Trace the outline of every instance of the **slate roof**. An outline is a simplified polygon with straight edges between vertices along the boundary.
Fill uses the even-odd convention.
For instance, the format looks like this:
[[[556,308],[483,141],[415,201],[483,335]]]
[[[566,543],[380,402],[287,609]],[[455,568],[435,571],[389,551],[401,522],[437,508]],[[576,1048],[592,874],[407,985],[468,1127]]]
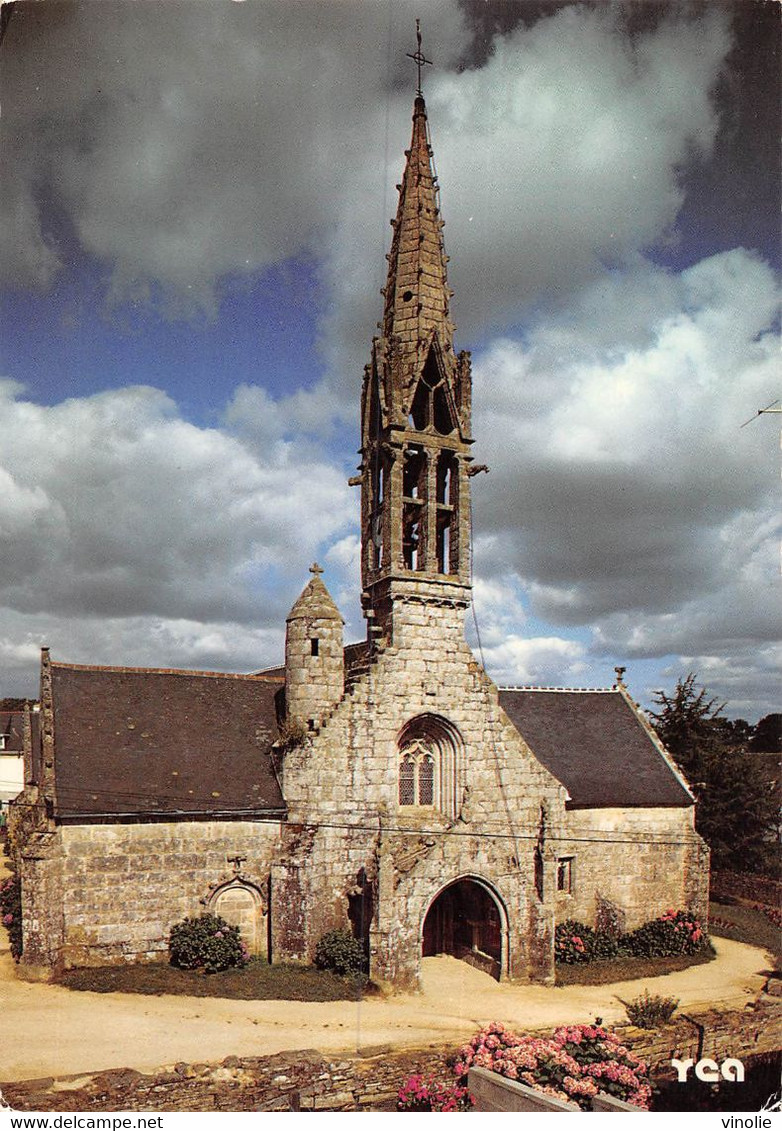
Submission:
[[[0,735],[5,735],[5,742],[0,752],[0,756],[25,757],[25,779],[25,784],[30,784],[36,781],[40,766],[40,713],[37,709],[30,710],[30,758],[26,758],[24,746],[25,711],[17,709],[0,711]]]
[[[270,756],[270,746],[277,736],[275,697],[285,680],[271,676],[239,676],[205,672],[97,667],[52,663],[52,693],[55,716],[55,810],[58,817],[182,815],[243,816],[285,816],[285,806]]]
[[[21,755],[24,748],[24,710],[1,710],[0,715],[0,734],[5,737],[3,753]]]
[[[499,698],[501,705],[538,760],[567,788],[570,798],[567,808],[652,807],[685,807],[693,804],[692,798],[621,692],[614,690],[609,691],[525,689],[500,689]]]

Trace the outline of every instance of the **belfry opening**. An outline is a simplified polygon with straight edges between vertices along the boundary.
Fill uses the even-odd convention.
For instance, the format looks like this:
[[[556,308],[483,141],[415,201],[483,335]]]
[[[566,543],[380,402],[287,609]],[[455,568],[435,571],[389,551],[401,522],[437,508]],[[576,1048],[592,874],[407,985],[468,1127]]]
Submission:
[[[424,919],[422,939],[422,957],[428,957],[445,954],[461,959],[499,980],[503,969],[503,914],[499,901],[486,885],[473,879],[461,879],[444,888],[431,904]]]

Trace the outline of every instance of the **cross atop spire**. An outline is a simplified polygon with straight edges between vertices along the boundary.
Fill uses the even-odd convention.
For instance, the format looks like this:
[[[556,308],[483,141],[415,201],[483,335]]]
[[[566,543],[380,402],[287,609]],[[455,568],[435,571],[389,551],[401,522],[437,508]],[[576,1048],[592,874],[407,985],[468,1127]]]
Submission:
[[[309,566],[309,572],[317,577],[325,572],[321,568],[316,561],[310,568]]]
[[[421,80],[422,72],[422,66],[426,64],[433,65],[432,61],[425,57],[422,51],[422,39],[420,31],[420,19],[416,19],[417,49],[415,53],[407,53],[407,57],[411,58],[417,65],[417,95],[422,98],[422,84]]]

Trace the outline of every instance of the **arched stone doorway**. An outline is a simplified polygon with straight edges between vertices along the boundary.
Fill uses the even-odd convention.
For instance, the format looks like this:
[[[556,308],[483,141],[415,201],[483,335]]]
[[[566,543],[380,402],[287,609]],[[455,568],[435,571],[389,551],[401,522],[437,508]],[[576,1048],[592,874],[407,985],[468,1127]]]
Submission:
[[[424,957],[440,954],[449,954],[466,961],[499,980],[505,965],[505,945],[507,938],[506,918],[504,909],[498,898],[485,883],[469,878],[454,881],[440,892],[431,904],[424,919],[422,935],[422,953]]]
[[[214,892],[209,902],[211,911],[223,918],[231,925],[239,927],[241,938],[252,956],[268,957],[267,920],[264,904],[259,891],[252,885],[239,880],[225,885]]]

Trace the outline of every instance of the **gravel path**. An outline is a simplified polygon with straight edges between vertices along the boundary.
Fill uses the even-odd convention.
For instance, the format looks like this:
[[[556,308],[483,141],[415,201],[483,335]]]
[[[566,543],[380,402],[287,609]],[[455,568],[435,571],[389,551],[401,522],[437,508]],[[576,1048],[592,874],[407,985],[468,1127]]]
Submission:
[[[483,1023],[496,1019],[518,1028],[591,1021],[599,1014],[608,1023],[624,1019],[625,1011],[619,999],[637,997],[644,989],[679,998],[681,1011],[718,1006],[740,1008],[761,990],[769,961],[762,950],[716,938],[717,960],[659,978],[601,986],[547,987],[502,985],[462,962],[446,956],[423,959],[423,993],[355,1003],[248,1002],[219,999],[76,992],[57,985],[27,983],[18,979],[7,949],[0,956],[0,1011],[3,1033],[0,1051],[0,1081],[24,1080],[126,1067],[145,1072],[176,1062],[214,1062],[231,1055],[258,1056],[289,1050],[353,1051],[379,1045],[413,1046],[468,1037]]]

